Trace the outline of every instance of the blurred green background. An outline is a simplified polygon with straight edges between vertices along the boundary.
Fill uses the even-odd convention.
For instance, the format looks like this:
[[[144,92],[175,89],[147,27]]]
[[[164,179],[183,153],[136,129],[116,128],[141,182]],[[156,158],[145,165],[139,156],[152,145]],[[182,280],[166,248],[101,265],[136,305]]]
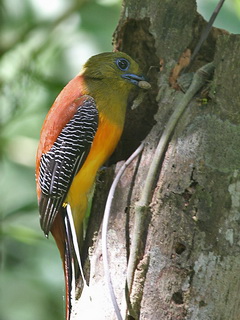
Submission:
[[[64,304],[63,300],[64,288],[63,275],[59,255],[52,238],[46,240],[39,227],[34,175],[35,155],[42,123],[49,108],[62,87],[74,76],[79,72],[83,63],[92,55],[100,52],[112,50],[111,41],[112,34],[118,22],[121,6],[121,0],[70,0],[0,0],[0,93],[1,97],[0,112],[1,133],[0,137],[1,175],[1,191],[2,199],[0,203],[1,221],[1,281],[0,320],[36,320],[49,319],[54,320],[64,319]],[[217,20],[215,25],[235,33],[240,33],[240,0],[227,0]],[[218,0],[198,0],[199,12],[208,19]]]

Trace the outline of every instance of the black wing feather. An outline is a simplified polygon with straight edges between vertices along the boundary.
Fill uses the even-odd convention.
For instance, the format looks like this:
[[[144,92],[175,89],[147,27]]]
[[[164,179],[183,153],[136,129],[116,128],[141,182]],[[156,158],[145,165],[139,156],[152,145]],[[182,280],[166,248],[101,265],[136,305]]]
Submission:
[[[78,172],[82,166],[90,150],[98,125],[98,113],[94,99],[87,95],[83,103],[79,106],[74,116],[66,125],[63,129],[52,147],[47,153],[42,155],[40,162],[40,174],[39,181],[41,190],[41,194],[39,202],[40,220],[41,228],[47,236],[54,220],[59,209],[63,204],[74,177]]]

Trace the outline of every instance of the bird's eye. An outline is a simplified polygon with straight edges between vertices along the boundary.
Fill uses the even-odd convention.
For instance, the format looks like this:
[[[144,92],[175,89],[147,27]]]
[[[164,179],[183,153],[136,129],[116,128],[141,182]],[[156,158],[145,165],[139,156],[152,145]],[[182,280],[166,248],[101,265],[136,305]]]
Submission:
[[[120,58],[116,60],[116,63],[119,69],[123,71],[127,71],[130,65],[129,61],[127,59],[123,58]]]

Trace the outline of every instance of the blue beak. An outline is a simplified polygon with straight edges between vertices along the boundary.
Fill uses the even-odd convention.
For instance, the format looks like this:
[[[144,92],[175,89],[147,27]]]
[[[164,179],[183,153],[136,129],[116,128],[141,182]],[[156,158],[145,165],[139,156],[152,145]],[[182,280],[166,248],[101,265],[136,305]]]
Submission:
[[[122,74],[121,77],[127,80],[133,84],[137,86],[138,86],[139,81],[147,81],[145,77],[143,76],[139,76],[135,74],[128,73],[126,74]]]

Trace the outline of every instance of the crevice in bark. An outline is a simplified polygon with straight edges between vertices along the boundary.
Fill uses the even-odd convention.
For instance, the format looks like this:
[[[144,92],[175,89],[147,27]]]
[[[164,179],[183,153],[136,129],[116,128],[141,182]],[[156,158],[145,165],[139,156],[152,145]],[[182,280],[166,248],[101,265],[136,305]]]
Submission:
[[[179,255],[180,255],[186,250],[186,246],[182,243],[181,242],[177,242],[175,245],[175,252]]]
[[[141,308],[141,303],[143,295],[144,285],[149,264],[149,256],[147,253],[141,260],[138,264],[138,265],[135,272],[134,277],[131,295],[131,307],[128,308],[133,319],[139,319]]]
[[[180,305],[184,303],[183,293],[182,290],[180,290],[178,291],[173,293],[172,297],[172,301],[176,304]]]
[[[197,187],[199,184],[195,179],[194,181],[193,175],[194,167],[192,173],[190,180],[191,181],[189,187],[186,188],[182,194],[182,196],[184,199],[184,206],[187,207],[189,206],[191,200],[197,189]]]
[[[127,19],[122,23],[118,25],[114,35],[114,49],[116,50],[125,52],[135,59],[139,64],[152,86],[151,90],[145,93],[142,103],[136,109],[131,110],[132,101],[137,97],[135,90],[131,95],[129,101],[129,107],[127,111],[125,125],[122,137],[116,150],[110,160],[110,163],[114,163],[120,160],[128,158],[142,141],[143,141],[156,123],[154,116],[158,108],[156,101],[157,91],[157,81],[160,64],[159,59],[156,54],[155,43],[155,39],[149,30],[150,24],[149,18],[145,18],[141,20]]]

